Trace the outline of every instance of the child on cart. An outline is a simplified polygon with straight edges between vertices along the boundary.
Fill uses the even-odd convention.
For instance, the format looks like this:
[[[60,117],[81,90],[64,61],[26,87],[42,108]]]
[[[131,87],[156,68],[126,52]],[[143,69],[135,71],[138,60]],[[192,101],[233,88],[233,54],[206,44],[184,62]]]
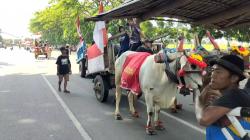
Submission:
[[[58,57],[56,62],[57,66],[57,74],[59,79],[58,84],[58,91],[61,92],[61,84],[64,79],[64,93],[70,93],[69,89],[68,91],[67,88],[67,83],[69,80],[69,74],[71,74],[71,63],[68,56],[67,51],[65,47],[61,47],[60,50],[61,51],[61,55]]]

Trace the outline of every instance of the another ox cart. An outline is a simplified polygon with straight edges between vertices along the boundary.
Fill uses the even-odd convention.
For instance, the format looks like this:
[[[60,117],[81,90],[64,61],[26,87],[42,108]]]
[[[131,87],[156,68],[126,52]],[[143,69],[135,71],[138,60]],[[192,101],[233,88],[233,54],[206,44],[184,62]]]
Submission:
[[[44,55],[46,59],[49,59],[51,56],[52,48],[50,46],[49,47],[47,43],[43,43],[41,40],[39,43],[36,41],[35,42],[34,48],[34,52],[35,60],[36,58],[37,60],[40,55]]]

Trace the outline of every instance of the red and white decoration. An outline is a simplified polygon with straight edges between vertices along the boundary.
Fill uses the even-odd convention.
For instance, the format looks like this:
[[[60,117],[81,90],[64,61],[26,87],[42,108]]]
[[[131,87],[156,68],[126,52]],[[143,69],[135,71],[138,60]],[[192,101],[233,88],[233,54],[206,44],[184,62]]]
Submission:
[[[93,38],[95,42],[95,44],[88,48],[87,52],[88,56],[88,73],[93,73],[97,72],[104,71],[105,68],[104,63],[104,59],[103,55],[104,51],[104,47],[107,46],[107,40],[108,40],[107,36],[107,32],[105,26],[105,22],[103,21],[98,21],[97,23],[96,21],[95,28],[93,34]],[[103,6],[102,2],[100,2],[99,9],[99,14],[103,12]]]

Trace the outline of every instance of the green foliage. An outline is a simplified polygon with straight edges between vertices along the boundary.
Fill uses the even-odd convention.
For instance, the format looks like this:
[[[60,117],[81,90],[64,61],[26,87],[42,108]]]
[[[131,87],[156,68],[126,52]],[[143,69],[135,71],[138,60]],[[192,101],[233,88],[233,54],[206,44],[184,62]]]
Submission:
[[[231,29],[227,29],[225,35],[226,36],[229,38],[232,38],[240,41],[249,42],[250,40],[250,27],[248,26],[243,26],[241,27],[236,27]]]
[[[84,38],[87,43],[91,43],[93,37],[94,22],[85,22],[83,18],[92,16],[98,13],[98,0],[88,1],[79,2],[78,0],[50,0],[49,2],[50,6],[41,11],[36,12],[33,17],[30,21],[30,31],[34,33],[38,33],[38,32],[42,34],[42,39],[47,41],[54,45],[59,45],[68,43],[71,44],[76,44],[80,41],[76,30],[76,26],[75,22],[78,15],[80,16],[81,30]],[[121,0],[110,0],[104,3],[105,10],[111,9],[117,6],[121,3]],[[111,28],[111,31],[114,32],[114,28]]]
[[[35,13],[33,18],[30,21],[30,31],[34,33],[38,33],[38,32],[42,34],[42,39],[47,41],[54,45],[60,45],[68,43],[71,44],[76,44],[80,41],[78,35],[76,31],[76,27],[75,22],[78,15],[80,16],[81,30],[84,38],[87,43],[91,43],[93,39],[93,31],[95,23],[93,22],[88,22],[84,21],[84,18],[96,15],[98,14],[98,0],[87,0],[80,2],[77,0],[50,0],[49,2],[50,6],[42,10]],[[186,39],[190,42],[193,38],[193,33],[197,33],[200,43],[205,35],[207,28],[200,26],[191,26],[188,24],[174,22],[168,21],[164,21],[167,19],[159,18],[163,20],[151,21],[145,21],[140,25],[143,32],[146,38],[153,39],[159,36],[166,35],[160,39],[167,44],[172,43],[176,43],[177,39],[180,35],[184,35]],[[250,37],[250,30],[249,26],[244,28],[235,28],[222,31],[214,29],[208,29],[215,38],[219,38],[223,36],[227,38],[233,38],[242,41],[249,41]],[[120,20],[115,20],[109,21],[108,28],[108,32],[114,35],[118,33],[118,27],[122,25],[124,26],[126,23],[124,19]],[[108,0],[104,2],[105,11],[110,10],[120,5],[124,0]]]

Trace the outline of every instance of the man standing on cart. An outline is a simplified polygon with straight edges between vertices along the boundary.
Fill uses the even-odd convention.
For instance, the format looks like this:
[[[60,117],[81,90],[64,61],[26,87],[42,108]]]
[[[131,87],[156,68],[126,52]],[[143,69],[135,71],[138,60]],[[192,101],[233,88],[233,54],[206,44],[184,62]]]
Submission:
[[[130,18],[129,20],[128,18],[128,22],[130,34],[129,33],[130,39],[130,50],[132,51],[136,51],[138,47],[142,45],[141,37],[142,38],[144,38],[144,36],[141,31],[139,24],[138,19],[134,18],[135,19]]]
[[[227,127],[230,134],[234,137],[235,140],[238,140],[237,132],[231,127],[228,127],[230,124],[228,119],[225,115],[233,109],[237,107],[250,107],[250,96],[246,90],[239,89],[239,82],[245,79],[244,73],[244,61],[239,57],[235,55],[225,55],[219,59],[211,61],[212,69],[211,82],[210,80],[209,86],[214,90],[219,90],[221,94],[216,94],[212,92],[202,92],[199,98],[198,102],[196,102],[196,106],[204,105],[200,112],[196,109],[196,114],[198,121],[201,125],[206,126],[206,139],[209,140],[226,140],[226,139],[221,130],[222,127]],[[241,117],[239,120],[244,129],[250,129],[250,123]]]
[[[130,47],[129,43],[130,44],[129,36],[125,30],[123,26],[119,26],[119,33],[121,33],[120,37],[119,38],[120,45],[120,49],[118,53],[118,57],[123,53],[129,50],[129,45]]]
[[[152,54],[153,54],[152,47],[152,45],[153,41],[146,39],[143,43],[143,45],[139,46],[136,51],[139,52],[146,52]]]

